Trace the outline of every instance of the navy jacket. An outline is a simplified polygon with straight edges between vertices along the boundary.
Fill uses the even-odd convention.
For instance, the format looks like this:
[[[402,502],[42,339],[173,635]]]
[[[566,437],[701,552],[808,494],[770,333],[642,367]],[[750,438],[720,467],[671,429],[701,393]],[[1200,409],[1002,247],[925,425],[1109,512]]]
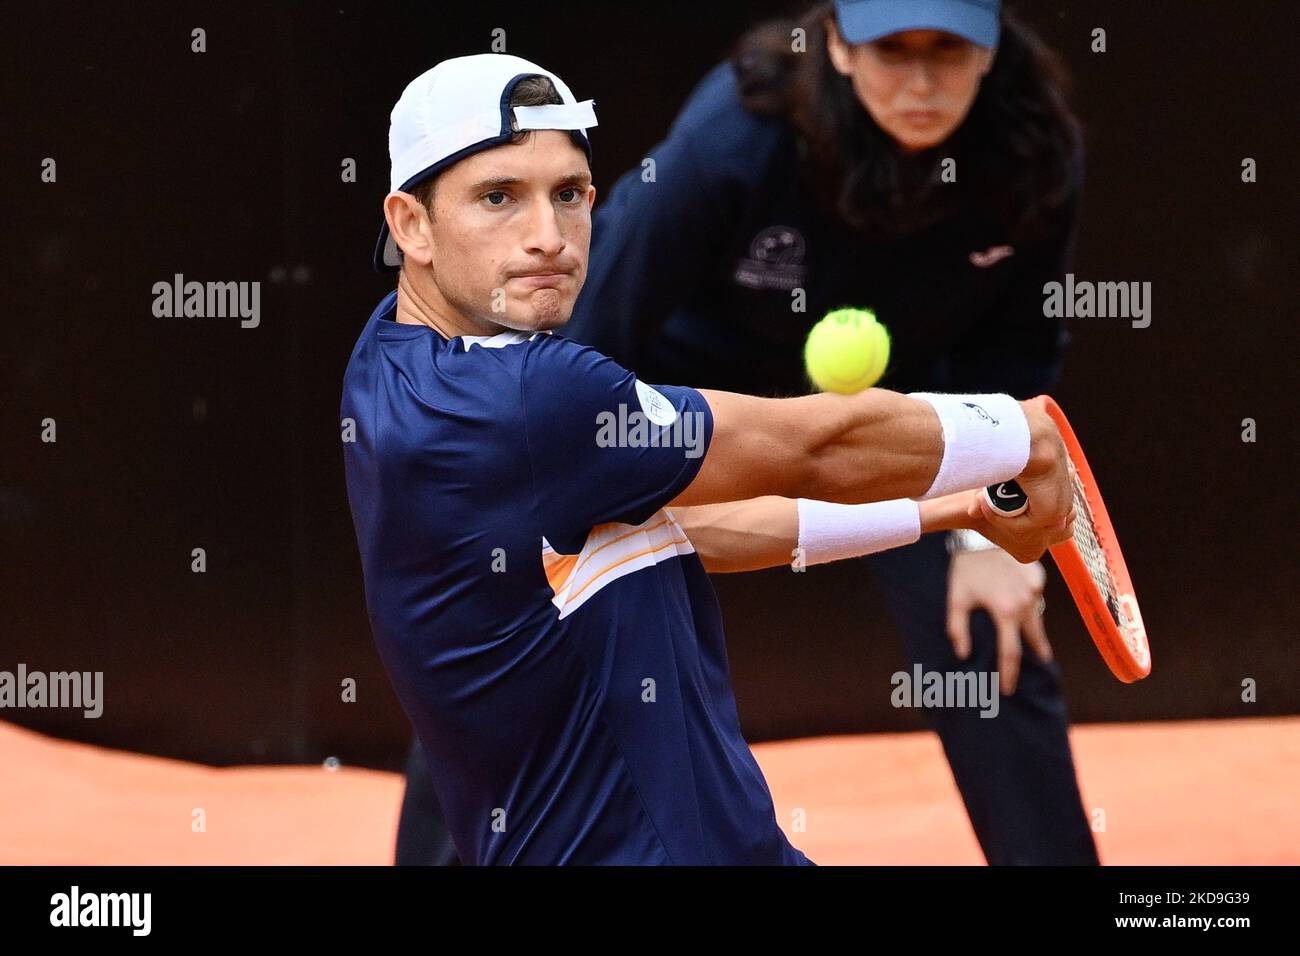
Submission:
[[[596,206],[589,274],[564,335],[593,346],[650,381],[773,395],[804,394],[810,390],[801,359],[807,332],[828,310],[842,306],[871,307],[892,334],[891,363],[880,386],[896,390],[998,391],[1025,398],[1054,387],[1067,337],[1060,320],[1043,316],[1043,283],[1062,279],[1072,256],[1082,178],[1081,152],[1067,226],[1051,239],[1013,245],[1003,227],[972,209],[906,238],[874,239],[821,210],[800,176],[797,134],[786,122],[750,114],[741,106],[731,63],[721,63],[698,84],[664,141],[651,150],[653,180],[641,166],[625,174]],[[796,288],[806,296],[804,312],[791,309]]]

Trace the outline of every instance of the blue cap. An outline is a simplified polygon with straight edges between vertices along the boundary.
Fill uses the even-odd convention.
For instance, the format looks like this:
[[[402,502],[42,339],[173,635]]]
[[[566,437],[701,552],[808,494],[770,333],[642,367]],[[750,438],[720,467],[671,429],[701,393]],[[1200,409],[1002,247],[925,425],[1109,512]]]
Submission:
[[[909,30],[930,29],[945,31],[962,37],[979,46],[992,47],[997,44],[1000,31],[1000,0],[834,0],[840,34],[850,44],[865,43],[890,34]]]

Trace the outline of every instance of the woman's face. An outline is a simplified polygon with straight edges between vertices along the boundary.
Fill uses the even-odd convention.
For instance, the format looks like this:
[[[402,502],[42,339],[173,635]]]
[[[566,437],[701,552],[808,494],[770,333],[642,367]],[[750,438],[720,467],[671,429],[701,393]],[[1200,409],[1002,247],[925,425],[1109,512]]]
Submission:
[[[904,152],[915,152],[940,145],[960,126],[975,99],[981,81],[991,67],[995,50],[978,46],[955,34],[934,30],[915,30],[896,33],[863,44],[845,44],[834,21],[829,21],[827,32],[828,52],[836,70],[850,79],[857,97],[879,127],[889,134]]]

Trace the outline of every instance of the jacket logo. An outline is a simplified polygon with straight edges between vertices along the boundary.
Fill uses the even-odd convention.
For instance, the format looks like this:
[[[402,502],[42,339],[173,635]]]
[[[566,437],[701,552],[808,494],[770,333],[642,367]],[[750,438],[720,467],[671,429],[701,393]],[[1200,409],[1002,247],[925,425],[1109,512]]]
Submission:
[[[750,241],[749,256],[738,259],[734,277],[737,284],[753,289],[764,290],[776,289],[788,291],[800,286],[804,279],[805,240],[797,230],[790,226],[777,225],[765,228]]]
[[[974,251],[969,254],[969,261],[978,268],[988,268],[1000,261],[1014,254],[1014,248],[1008,245],[991,246],[988,250],[982,252]]]

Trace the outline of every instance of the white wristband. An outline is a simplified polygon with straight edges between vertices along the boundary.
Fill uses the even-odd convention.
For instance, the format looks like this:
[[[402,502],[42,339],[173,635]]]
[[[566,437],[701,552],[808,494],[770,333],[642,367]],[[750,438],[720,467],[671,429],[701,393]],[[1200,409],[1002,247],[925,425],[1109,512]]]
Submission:
[[[1030,436],[1028,423],[1020,404],[1012,396],[1000,394],[954,395],[927,393],[909,393],[909,397],[927,401],[938,414],[943,427],[944,449],[940,467],[930,488],[915,500],[925,500],[960,491],[980,488],[1014,478],[1024,470],[1029,458]]]
[[[908,499],[900,499],[864,504],[840,504],[801,498],[797,500],[798,516],[798,543],[803,565],[809,565],[861,556],[915,542],[921,535],[920,509],[916,502]]]

